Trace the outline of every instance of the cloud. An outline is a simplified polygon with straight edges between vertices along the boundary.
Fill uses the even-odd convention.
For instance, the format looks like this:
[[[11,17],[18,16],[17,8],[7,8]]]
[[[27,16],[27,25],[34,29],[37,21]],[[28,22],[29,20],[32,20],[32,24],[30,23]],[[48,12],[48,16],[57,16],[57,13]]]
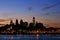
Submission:
[[[54,15],[52,14],[60,15],[60,12],[56,11],[57,12],[52,12],[46,13],[43,15]]]
[[[1,19],[0,18],[0,22],[4,22],[9,20]]]
[[[52,12],[52,14],[60,14],[60,12]]]
[[[50,15],[50,13],[46,13],[43,15]]]
[[[31,11],[32,9],[32,7],[28,7],[28,11]]]
[[[60,4],[60,2],[57,3],[50,6],[44,7],[43,10],[46,10],[56,6]]]
[[[4,25],[5,24],[0,24],[0,25]]]

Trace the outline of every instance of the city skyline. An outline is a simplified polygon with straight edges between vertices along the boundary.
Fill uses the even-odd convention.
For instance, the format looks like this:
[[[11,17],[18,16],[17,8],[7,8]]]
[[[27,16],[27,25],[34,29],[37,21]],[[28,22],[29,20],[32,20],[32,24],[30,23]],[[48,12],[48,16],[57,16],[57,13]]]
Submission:
[[[6,24],[10,23],[11,18],[13,21],[14,19],[14,23],[17,18],[20,22],[21,19],[23,19],[23,21],[26,21],[30,23],[31,21],[32,23],[32,17],[36,17],[36,21],[38,22],[42,22],[45,26],[50,27],[59,27],[60,29],[60,2],[59,4],[60,1],[58,0],[0,0],[0,24]]]

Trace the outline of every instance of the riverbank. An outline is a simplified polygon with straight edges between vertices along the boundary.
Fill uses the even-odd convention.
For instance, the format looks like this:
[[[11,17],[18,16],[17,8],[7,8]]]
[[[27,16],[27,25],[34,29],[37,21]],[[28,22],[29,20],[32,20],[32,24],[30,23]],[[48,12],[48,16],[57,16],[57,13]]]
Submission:
[[[0,35],[32,35],[41,34],[45,35],[43,34],[60,34],[60,33],[21,33],[23,34],[17,33],[0,33]]]

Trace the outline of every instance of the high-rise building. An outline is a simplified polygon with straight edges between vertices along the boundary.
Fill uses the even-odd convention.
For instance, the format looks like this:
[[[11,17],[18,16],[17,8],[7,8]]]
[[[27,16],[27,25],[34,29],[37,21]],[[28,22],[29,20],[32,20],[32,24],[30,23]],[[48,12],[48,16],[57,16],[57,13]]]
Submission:
[[[13,24],[13,20],[11,20],[10,23],[11,26]]]
[[[33,23],[35,26],[35,17],[33,17]]]
[[[16,19],[16,25],[20,24],[18,23],[18,19]]]
[[[20,23],[20,25],[23,25],[23,20],[21,18]]]
[[[11,25],[10,29],[13,29],[13,24],[14,26],[13,20],[10,21],[10,27]]]

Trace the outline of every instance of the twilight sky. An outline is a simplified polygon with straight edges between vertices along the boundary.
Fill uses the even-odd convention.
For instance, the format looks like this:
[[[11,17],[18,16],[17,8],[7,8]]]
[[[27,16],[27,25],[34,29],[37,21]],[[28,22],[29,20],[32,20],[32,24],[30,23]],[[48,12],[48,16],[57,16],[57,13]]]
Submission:
[[[20,22],[20,19],[24,19],[22,20],[25,21],[32,22],[32,18],[33,16],[36,17],[36,21],[38,22],[42,22],[45,26],[51,27],[49,26],[56,27],[60,27],[60,0],[0,0],[0,25],[9,23],[9,22],[12,18],[13,20],[18,19]]]

